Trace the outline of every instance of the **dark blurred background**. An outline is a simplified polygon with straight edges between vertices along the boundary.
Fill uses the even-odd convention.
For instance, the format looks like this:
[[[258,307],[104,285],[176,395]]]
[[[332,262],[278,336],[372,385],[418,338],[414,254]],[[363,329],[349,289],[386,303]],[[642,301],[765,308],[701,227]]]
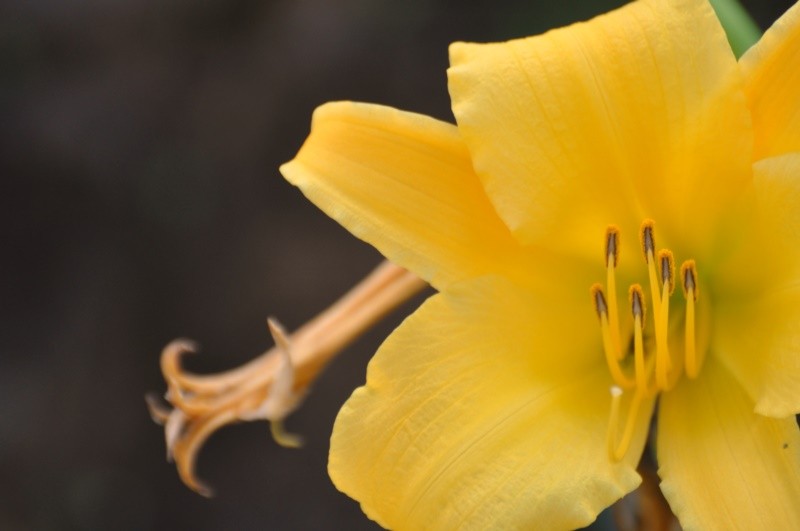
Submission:
[[[161,347],[178,335],[198,339],[204,351],[187,361],[188,368],[201,372],[224,370],[244,362],[271,346],[263,318],[274,313],[292,330],[333,301],[379,262],[380,256],[323,215],[280,177],[276,167],[293,156],[307,134],[312,109],[328,100],[351,99],[383,103],[452,121],[446,85],[447,43],[456,40],[493,41],[535,33],[608,10],[621,2],[577,0],[548,1],[222,0],[4,0],[0,6],[0,290],[0,530],[21,529],[375,529],[355,503],[335,490],[325,473],[328,438],[337,409],[364,377],[365,365],[383,337],[414,307],[411,303],[346,351],[327,371],[302,409],[289,419],[288,428],[307,437],[303,450],[280,449],[270,439],[266,422],[227,427],[211,439],[199,458],[199,474],[217,490],[211,501],[188,491],[164,459],[163,433],[147,416],[143,393],[164,390],[158,364]],[[791,4],[791,0],[745,2],[764,28]]]

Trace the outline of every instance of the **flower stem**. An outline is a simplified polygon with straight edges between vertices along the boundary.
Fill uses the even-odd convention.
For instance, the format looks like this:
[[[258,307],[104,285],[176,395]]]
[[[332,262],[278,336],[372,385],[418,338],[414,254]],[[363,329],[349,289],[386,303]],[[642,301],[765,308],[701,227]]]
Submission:
[[[735,55],[738,58],[754,44],[758,41],[762,33],[761,30],[748,13],[737,0],[710,0],[711,3],[722,25],[726,32],[728,40]]]

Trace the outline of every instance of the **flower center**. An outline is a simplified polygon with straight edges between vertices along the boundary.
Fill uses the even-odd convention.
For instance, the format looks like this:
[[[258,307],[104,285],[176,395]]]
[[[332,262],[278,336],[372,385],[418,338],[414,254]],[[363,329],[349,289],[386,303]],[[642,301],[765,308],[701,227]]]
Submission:
[[[645,295],[640,284],[632,284],[629,289],[629,305],[633,324],[632,331],[632,347],[622,348],[630,342],[623,344],[616,290],[616,271],[619,259],[619,229],[615,226],[608,226],[605,240],[606,288],[599,284],[591,286],[592,297],[600,323],[605,358],[615,384],[611,389],[612,403],[608,435],[609,454],[612,460],[619,461],[624,457],[631,443],[640,406],[642,402],[674,387],[684,372],[691,379],[698,375],[703,360],[697,357],[695,330],[695,306],[698,295],[698,278],[694,260],[684,261],[680,269],[680,276],[685,302],[682,344],[672,344],[672,353],[669,339],[670,323],[669,319],[670,299],[676,284],[674,254],[666,248],[656,252],[654,224],[653,220],[644,220],[640,230],[640,241],[647,268],[652,309],[652,328],[648,326]],[[625,425],[620,438],[620,413],[622,397],[625,390],[633,393]]]

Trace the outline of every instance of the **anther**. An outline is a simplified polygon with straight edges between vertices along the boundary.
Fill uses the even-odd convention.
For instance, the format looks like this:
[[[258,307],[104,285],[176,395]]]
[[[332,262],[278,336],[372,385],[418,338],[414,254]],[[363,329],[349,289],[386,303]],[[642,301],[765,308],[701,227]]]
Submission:
[[[602,288],[599,284],[594,284],[591,289],[592,295],[595,305],[596,312],[598,316],[601,320],[607,313],[607,305],[605,297]]]
[[[645,260],[649,261],[655,254],[654,220],[648,219],[641,224],[640,234],[641,242]]]
[[[685,325],[685,365],[686,373],[689,378],[696,378],[699,373],[700,365],[697,359],[695,333],[695,303],[698,297],[697,276],[696,266],[694,260],[688,260],[681,265],[681,277],[683,280],[683,289],[686,300]]]
[[[692,294],[692,298],[696,301],[698,297],[697,278],[696,264],[695,264],[694,260],[686,260],[681,266],[681,276],[683,280],[683,286],[684,294],[688,299],[690,294]]]
[[[674,260],[672,252],[668,250],[661,250],[658,254],[659,262],[661,270],[661,280],[663,286],[669,286],[669,294],[671,295],[674,290],[675,284],[674,280],[675,268]]]
[[[606,230],[606,253],[605,257],[607,266],[613,265],[615,268],[618,264],[619,252],[619,228],[613,225],[609,225]]]
[[[631,305],[631,310],[635,319],[639,319],[641,323],[644,321],[646,308],[644,304],[644,298],[642,289],[639,284],[633,284],[629,290],[629,298]]]
[[[594,284],[591,288],[592,297],[598,317],[600,321],[602,338],[604,351],[607,363],[613,379],[620,386],[626,388],[634,388],[635,382],[624,374],[620,365],[618,357],[614,349],[608,316],[608,306],[601,284]]]

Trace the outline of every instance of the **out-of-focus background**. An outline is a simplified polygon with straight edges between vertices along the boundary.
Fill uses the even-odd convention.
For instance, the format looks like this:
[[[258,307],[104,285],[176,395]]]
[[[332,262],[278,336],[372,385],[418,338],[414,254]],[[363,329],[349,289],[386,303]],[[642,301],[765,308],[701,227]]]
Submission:
[[[217,433],[199,456],[199,473],[218,493],[211,501],[188,491],[166,461],[162,431],[148,418],[143,393],[164,390],[158,364],[161,347],[178,335],[198,339],[204,350],[186,362],[189,369],[204,372],[235,367],[271,346],[263,318],[275,314],[291,330],[328,305],[379,262],[380,256],[323,215],[280,177],[276,167],[293,156],[307,134],[312,109],[327,100],[348,99],[378,102],[452,121],[446,85],[447,44],[455,40],[492,41],[536,33],[605,11],[623,2],[579,0],[543,1],[231,0],[9,0],[0,4],[0,404],[0,529],[237,529],[375,529],[355,503],[335,490],[326,474],[328,438],[337,409],[364,378],[365,365],[383,337],[414,307],[411,303],[351,347],[329,368],[302,409],[289,419],[288,428],[307,437],[303,450],[282,450],[271,441],[266,423],[240,424]],[[764,28],[783,12],[792,0],[744,2]]]

